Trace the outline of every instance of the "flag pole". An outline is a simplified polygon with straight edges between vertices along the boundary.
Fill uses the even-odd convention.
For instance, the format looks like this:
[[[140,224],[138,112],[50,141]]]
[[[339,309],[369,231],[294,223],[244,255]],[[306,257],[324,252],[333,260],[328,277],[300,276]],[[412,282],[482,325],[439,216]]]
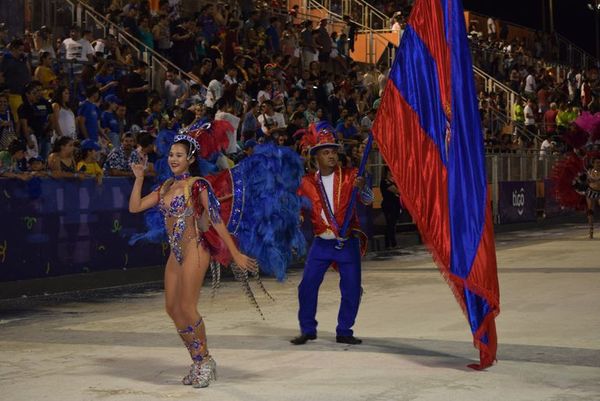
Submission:
[[[338,243],[335,247],[340,250],[343,246],[343,242],[347,232],[349,226],[356,202],[356,198],[359,188],[353,187],[350,199],[350,202],[345,214],[343,224],[340,230],[339,235]],[[372,146],[373,138],[372,132],[369,132],[368,138],[365,149],[362,156],[357,175],[357,177],[362,177],[366,169],[366,165],[370,151]]]

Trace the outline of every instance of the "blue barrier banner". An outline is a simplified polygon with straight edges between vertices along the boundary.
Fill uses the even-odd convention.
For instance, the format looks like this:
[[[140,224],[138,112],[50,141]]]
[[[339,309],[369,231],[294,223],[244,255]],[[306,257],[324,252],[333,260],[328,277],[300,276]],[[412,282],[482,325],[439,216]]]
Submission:
[[[498,182],[498,206],[499,220],[500,224],[532,221],[536,221],[536,204],[537,200],[536,193],[536,181],[512,181],[510,182]]]
[[[100,186],[93,180],[77,181],[73,180],[33,179],[27,182],[11,179],[0,179],[0,264],[0,281],[10,281],[95,271],[161,265],[165,263],[169,251],[168,244],[140,244],[133,247],[128,245],[128,239],[134,233],[145,231],[143,213],[135,214],[128,213],[128,202],[133,179],[106,177]],[[150,192],[150,182],[143,190],[144,194]]]
[[[146,231],[143,213],[135,214],[128,213],[128,202],[133,180],[128,178],[106,177],[100,186],[93,180],[60,180],[35,178],[27,182],[14,179],[0,179],[0,282],[109,270],[164,265],[169,254],[169,243],[128,245],[128,241],[132,234]],[[370,208],[359,205],[357,210],[363,229],[370,237],[371,229]],[[310,219],[306,219],[302,230],[310,244],[313,238]],[[142,194],[151,192],[151,183],[147,179]]]

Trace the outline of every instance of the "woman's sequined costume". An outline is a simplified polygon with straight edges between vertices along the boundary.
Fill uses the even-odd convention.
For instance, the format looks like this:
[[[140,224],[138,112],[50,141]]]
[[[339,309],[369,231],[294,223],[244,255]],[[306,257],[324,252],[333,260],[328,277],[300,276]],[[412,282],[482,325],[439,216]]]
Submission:
[[[210,223],[222,222],[220,215],[220,205],[209,183],[201,178],[187,178],[184,194],[176,195],[167,206],[164,195],[173,183],[173,179],[167,180],[159,189],[159,209],[163,217],[170,247],[177,261],[181,266],[185,252],[184,248],[190,241],[195,240],[195,244],[200,244],[221,262],[228,261],[225,247]],[[206,191],[208,196],[208,215],[204,216],[204,208],[200,200],[201,191]]]
[[[600,140],[600,113],[592,114],[584,112],[574,121],[570,129],[564,136],[565,141],[574,149],[553,166],[552,176],[555,186],[555,196],[561,206],[578,210],[586,210],[589,227],[589,237],[593,239],[593,224],[594,208],[589,208],[588,201],[597,202],[600,198],[600,191],[594,188],[598,180],[593,170],[589,166],[592,161],[600,156],[600,150],[590,145]]]
[[[305,239],[299,228],[299,219],[302,200],[296,193],[304,172],[302,162],[298,155],[290,149],[269,144],[257,146],[253,155],[244,159],[233,168],[201,178],[189,178],[185,196],[179,199],[172,199],[170,205],[165,204],[163,196],[173,182],[172,177],[157,189],[161,195],[157,211],[146,215],[147,233],[133,235],[129,243],[133,245],[138,241],[157,242],[168,240],[175,257],[180,264],[185,254],[185,242],[189,235],[197,235],[200,242],[211,254],[210,268],[213,282],[213,295],[220,284],[220,266],[231,266],[235,278],[239,280],[252,303],[262,315],[249,284],[249,274],[233,264],[229,251],[210,223],[222,221],[236,242],[241,252],[257,260],[262,272],[282,280],[286,277],[286,271],[294,257],[301,256],[305,253]],[[202,191],[207,191],[209,208],[208,213],[204,212],[199,196]],[[266,292],[257,273],[253,276],[261,292]],[[192,227],[196,227],[196,231],[190,231]]]

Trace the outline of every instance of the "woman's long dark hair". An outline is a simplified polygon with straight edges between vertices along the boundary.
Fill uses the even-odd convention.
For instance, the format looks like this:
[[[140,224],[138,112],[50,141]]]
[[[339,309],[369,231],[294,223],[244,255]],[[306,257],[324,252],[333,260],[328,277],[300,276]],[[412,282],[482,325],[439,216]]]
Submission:
[[[70,137],[64,136],[56,140],[53,145],[52,150],[53,153],[60,153],[61,150],[63,146],[65,146],[70,142],[74,140]]]
[[[52,100],[53,102],[58,104],[61,108],[70,109],[69,105],[64,103],[63,98],[63,93],[68,87],[63,85],[59,85],[56,89],[53,94],[53,98]]]
[[[201,175],[199,167],[197,160],[197,154],[195,153],[192,160],[191,161],[188,169],[191,176],[193,176],[200,177]],[[180,144],[184,146],[186,149],[186,154],[189,154],[191,146],[190,142],[186,140],[182,139],[175,142],[174,142],[172,146],[176,144]]]

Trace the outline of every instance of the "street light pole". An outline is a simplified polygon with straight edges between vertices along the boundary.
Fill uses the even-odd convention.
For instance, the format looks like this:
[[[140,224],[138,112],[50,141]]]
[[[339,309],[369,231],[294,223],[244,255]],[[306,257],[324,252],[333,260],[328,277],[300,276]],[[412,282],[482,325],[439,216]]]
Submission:
[[[554,9],[553,5],[554,1],[553,0],[549,0],[549,23],[550,33],[554,33]]]
[[[595,27],[595,37],[596,53],[596,57],[597,63],[600,63],[600,0],[594,0],[587,3],[588,8],[594,13]]]
[[[594,10],[595,18],[595,27],[596,55],[596,59],[598,63],[600,60],[600,0],[595,0],[595,6]]]

